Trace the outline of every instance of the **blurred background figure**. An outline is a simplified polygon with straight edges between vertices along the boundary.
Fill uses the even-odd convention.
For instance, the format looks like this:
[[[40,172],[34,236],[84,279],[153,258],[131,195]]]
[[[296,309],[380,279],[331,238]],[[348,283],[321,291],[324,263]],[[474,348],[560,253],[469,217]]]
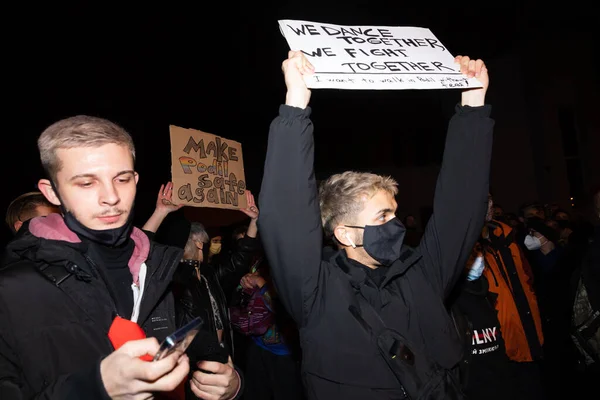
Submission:
[[[42,193],[37,191],[22,194],[13,200],[8,206],[5,220],[7,225],[13,234],[16,234],[24,223],[33,218],[40,216],[46,216],[53,213],[60,213],[59,209],[48,201]]]

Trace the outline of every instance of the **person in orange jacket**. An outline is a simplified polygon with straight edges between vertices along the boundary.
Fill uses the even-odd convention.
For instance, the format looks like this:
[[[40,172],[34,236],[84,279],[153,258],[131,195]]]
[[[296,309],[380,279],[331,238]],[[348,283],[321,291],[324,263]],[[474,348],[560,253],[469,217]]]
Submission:
[[[484,255],[485,267],[483,273],[489,283],[489,291],[497,295],[496,308],[506,346],[506,352],[511,362],[512,368],[520,383],[520,390],[530,399],[544,398],[543,393],[540,365],[543,356],[542,347],[544,340],[540,315],[536,295],[533,288],[533,275],[530,267],[516,239],[516,232],[509,225],[493,220],[493,199],[491,193],[488,197],[488,212],[480,240],[474,248],[474,252]]]

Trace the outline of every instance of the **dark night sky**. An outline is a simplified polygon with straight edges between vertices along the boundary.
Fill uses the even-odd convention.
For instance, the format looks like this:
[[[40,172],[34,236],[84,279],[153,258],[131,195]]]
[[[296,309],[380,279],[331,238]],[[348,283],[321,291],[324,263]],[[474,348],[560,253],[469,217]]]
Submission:
[[[4,131],[2,137],[2,163],[5,179],[1,206],[4,211],[10,200],[25,191],[33,190],[42,173],[35,144],[37,137],[46,126],[61,118],[78,114],[96,115],[110,119],[124,126],[132,135],[136,144],[140,177],[136,216],[142,220],[150,215],[159,185],[170,178],[169,124],[198,129],[243,142],[248,187],[258,193],[262,172],[268,127],[286,93],[279,67],[289,48],[278,30],[277,18],[302,19],[340,24],[408,26],[426,26],[455,54],[466,54],[485,59],[496,57],[509,50],[523,33],[523,25],[542,39],[548,31],[580,29],[584,35],[589,24],[582,20],[588,11],[539,8],[519,1],[489,2],[464,2],[442,6],[429,2],[376,1],[300,2],[248,2],[241,5],[223,2],[197,2],[198,8],[148,7],[129,10],[94,7],[63,10],[55,8],[28,10],[6,14],[8,27],[3,48],[4,80]],[[350,168],[376,167],[379,142],[375,139],[354,145],[366,133],[376,132],[381,137],[400,130],[411,133],[436,132],[429,137],[434,154],[427,156],[433,163],[441,150],[449,111],[458,98],[457,92],[406,91],[374,92],[321,90],[313,92],[314,123],[318,127],[316,170],[327,173]],[[340,141],[353,140],[340,153]]]

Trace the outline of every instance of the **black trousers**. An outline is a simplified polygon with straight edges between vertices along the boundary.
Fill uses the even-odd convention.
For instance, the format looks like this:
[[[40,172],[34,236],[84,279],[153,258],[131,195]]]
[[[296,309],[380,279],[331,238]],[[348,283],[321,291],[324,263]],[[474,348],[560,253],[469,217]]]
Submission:
[[[299,362],[295,361],[291,355],[276,355],[256,345],[253,340],[249,340],[246,362],[244,400],[305,400],[303,385],[301,381]]]

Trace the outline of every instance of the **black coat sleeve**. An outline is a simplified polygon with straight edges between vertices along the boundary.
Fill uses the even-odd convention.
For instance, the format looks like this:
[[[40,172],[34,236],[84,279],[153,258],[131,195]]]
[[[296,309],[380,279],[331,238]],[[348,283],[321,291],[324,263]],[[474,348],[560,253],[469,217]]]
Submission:
[[[441,168],[436,185],[432,215],[425,229],[419,248],[424,257],[426,273],[432,278],[432,282],[442,296],[447,296],[463,269],[470,253],[483,227],[488,204],[490,164],[491,159],[494,121],[490,118],[491,106],[473,107],[459,105],[449,124]]]
[[[310,119],[310,108],[303,109],[282,105],[278,116],[272,122],[270,128],[267,153],[261,190],[259,200],[261,212],[259,219],[259,230],[276,289],[282,302],[299,327],[305,325],[309,317],[316,317],[313,308],[318,299],[324,272],[321,267],[322,242],[323,238],[316,182],[313,169],[314,157],[313,125]]]

